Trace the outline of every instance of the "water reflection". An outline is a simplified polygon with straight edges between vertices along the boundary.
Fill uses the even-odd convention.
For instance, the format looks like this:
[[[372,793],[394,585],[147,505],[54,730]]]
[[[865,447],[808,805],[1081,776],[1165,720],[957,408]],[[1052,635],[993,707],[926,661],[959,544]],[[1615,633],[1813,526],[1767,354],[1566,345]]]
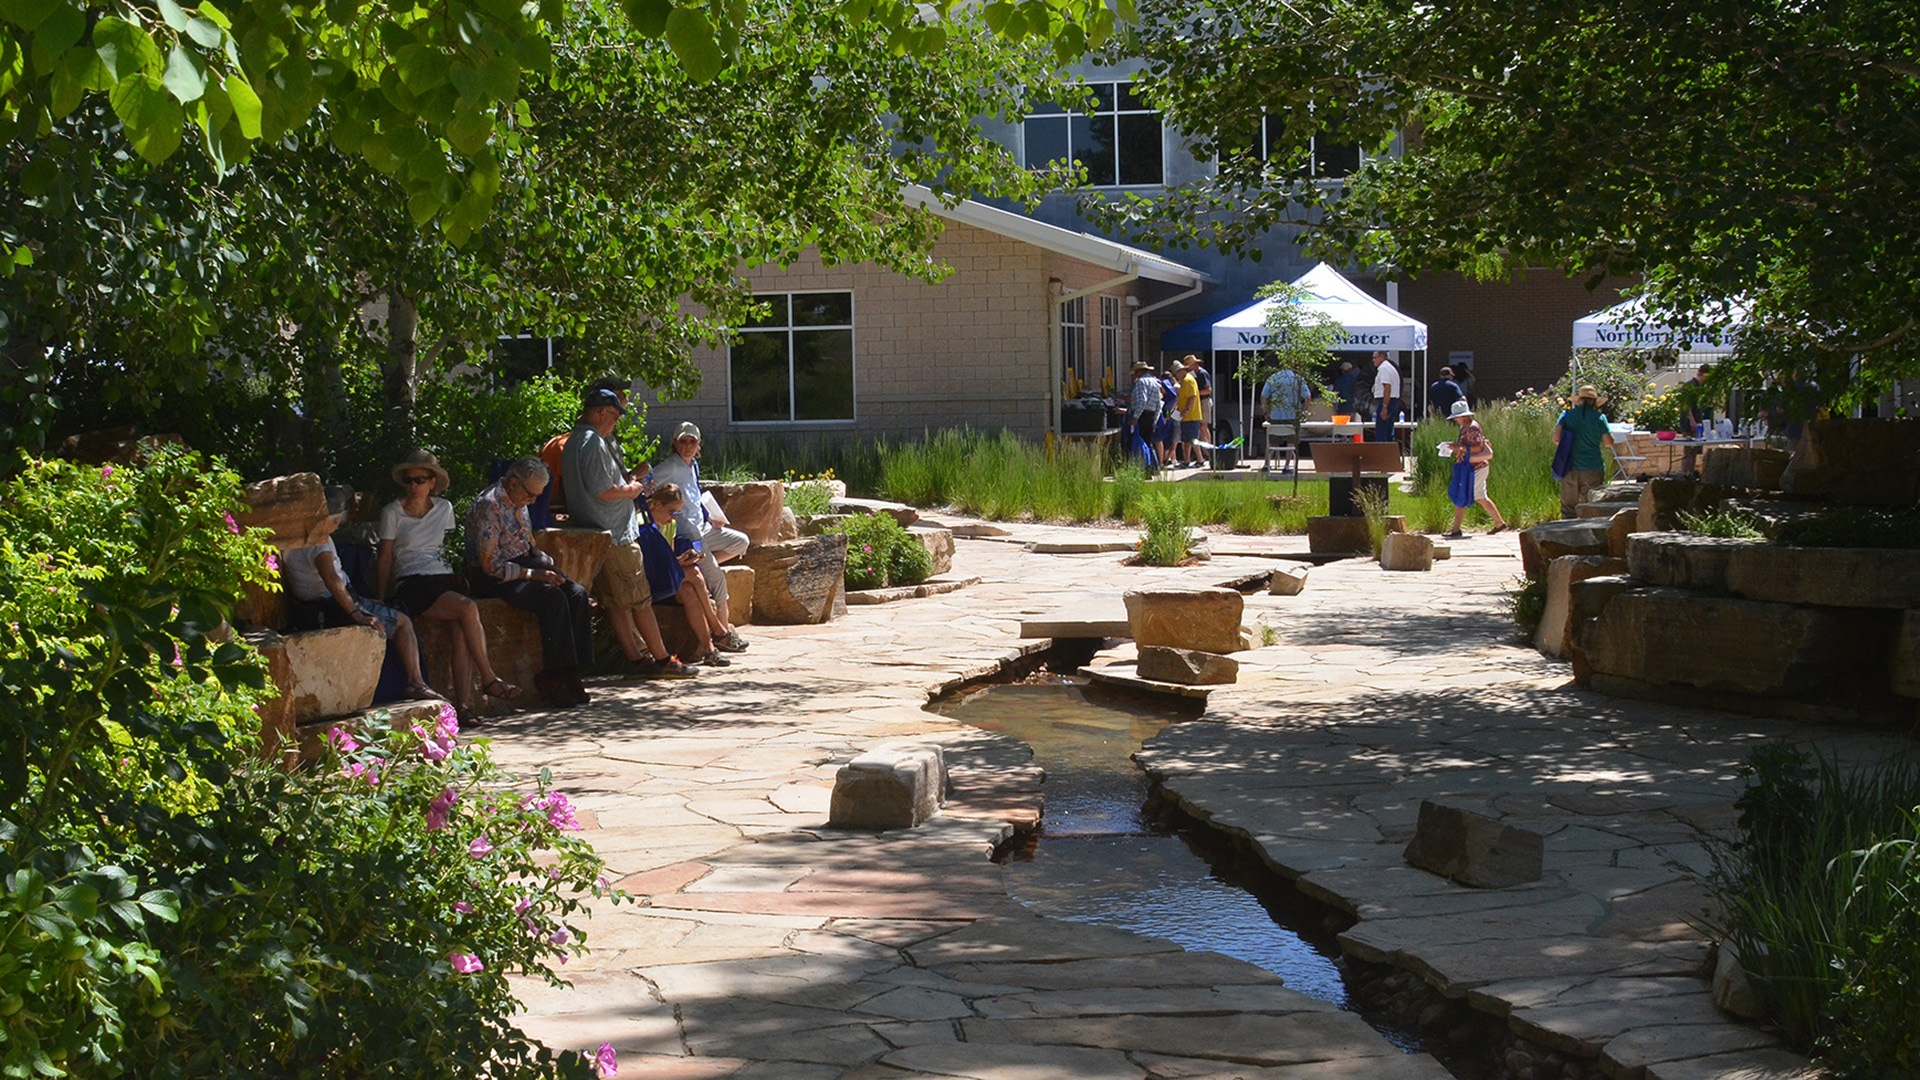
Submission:
[[[1041,839],[1008,861],[1005,878],[1012,896],[1043,915],[1072,921],[1095,922],[1166,938],[1191,949],[1210,950],[1250,962],[1280,975],[1294,989],[1337,1004],[1346,1004],[1346,991],[1326,945],[1318,948],[1275,921],[1277,914],[1244,886],[1215,871],[1184,836],[1157,829],[1142,813],[1150,785],[1130,756],[1143,742],[1169,724],[1194,717],[1194,712],[1168,709],[1133,697],[1075,683],[994,685],[929,706],[944,716],[1022,740],[1034,749],[1035,763],[1047,770],[1045,819]]]

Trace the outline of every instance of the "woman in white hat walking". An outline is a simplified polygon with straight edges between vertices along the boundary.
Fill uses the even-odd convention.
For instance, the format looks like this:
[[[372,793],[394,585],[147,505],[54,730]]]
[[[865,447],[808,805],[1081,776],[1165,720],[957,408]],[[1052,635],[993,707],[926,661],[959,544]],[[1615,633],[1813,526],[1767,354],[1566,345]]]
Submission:
[[[1448,416],[1459,427],[1459,434],[1452,444],[1456,475],[1449,490],[1455,509],[1453,527],[1446,535],[1450,538],[1460,538],[1467,509],[1476,503],[1491,515],[1495,523],[1488,535],[1501,532],[1508,527],[1498,507],[1488,495],[1487,482],[1494,450],[1473,418],[1473,412],[1468,402],[1463,400],[1454,402]]]

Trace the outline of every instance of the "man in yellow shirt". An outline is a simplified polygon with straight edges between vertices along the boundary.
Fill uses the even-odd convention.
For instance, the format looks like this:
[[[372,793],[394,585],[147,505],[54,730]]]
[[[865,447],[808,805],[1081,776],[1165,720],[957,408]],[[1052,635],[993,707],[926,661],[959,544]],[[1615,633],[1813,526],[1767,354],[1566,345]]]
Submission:
[[[1201,452],[1198,446],[1202,416],[1202,409],[1196,372],[1200,362],[1197,356],[1188,355],[1185,360],[1176,401],[1176,410],[1180,421],[1178,455],[1187,459],[1187,463],[1195,467],[1203,465]]]

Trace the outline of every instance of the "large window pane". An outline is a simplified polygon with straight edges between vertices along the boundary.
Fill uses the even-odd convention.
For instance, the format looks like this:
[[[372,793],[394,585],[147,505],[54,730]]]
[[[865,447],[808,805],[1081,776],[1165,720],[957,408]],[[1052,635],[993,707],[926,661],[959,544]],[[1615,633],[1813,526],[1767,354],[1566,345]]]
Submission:
[[[1162,141],[1160,118],[1155,114],[1124,114],[1119,117],[1119,183],[1125,185],[1158,185],[1163,179]]]
[[[740,422],[765,421],[785,421],[790,419],[787,352],[788,332],[782,330],[771,332],[745,332],[730,350],[730,367],[733,419]],[[777,298],[784,313],[785,299],[783,295]]]
[[[1093,116],[1076,116],[1072,118],[1072,149],[1075,163],[1086,170],[1089,183],[1094,186],[1112,186],[1116,183],[1114,155],[1115,144],[1114,117],[1110,114]]]
[[[1091,83],[1087,85],[1092,100],[1088,107],[1089,111],[1093,112],[1112,111],[1114,104],[1114,83]]]
[[[783,294],[755,295],[756,303],[768,305],[768,312],[748,322],[748,327],[783,327],[789,325],[788,312],[788,294]]]
[[[853,336],[850,330],[797,331],[793,332],[795,415],[796,420],[853,420]]]
[[[1324,138],[1316,137],[1314,141],[1314,172],[1316,177],[1324,179],[1345,177],[1358,170],[1360,163],[1360,150],[1357,143],[1332,143]]]
[[[793,294],[792,299],[793,326],[848,326],[852,324],[852,294],[847,292]]]
[[[1124,82],[1119,84],[1117,107],[1122,111],[1137,110],[1151,110],[1152,106],[1134,90],[1136,84],[1131,82]]]
[[[1069,121],[1066,116],[1028,119],[1025,123],[1025,166],[1030,169],[1043,169],[1056,161],[1069,159],[1068,130]]]

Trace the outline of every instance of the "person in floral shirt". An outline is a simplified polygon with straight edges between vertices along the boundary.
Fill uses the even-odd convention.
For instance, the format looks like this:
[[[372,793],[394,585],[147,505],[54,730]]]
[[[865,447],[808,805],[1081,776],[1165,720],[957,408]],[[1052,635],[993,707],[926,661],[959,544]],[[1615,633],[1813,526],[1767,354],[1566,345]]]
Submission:
[[[547,489],[551,475],[541,458],[527,457],[514,461],[499,480],[476,497],[468,515],[466,539],[471,584],[476,596],[496,597],[536,615],[540,626],[544,669],[536,676],[536,687],[545,699],[557,705],[583,705],[590,699],[581,682],[582,669],[594,662],[587,589],[563,576],[549,557],[533,547],[528,507]]]
[[[1473,417],[1471,406],[1465,400],[1454,402],[1448,416],[1459,428],[1459,434],[1453,442],[1453,454],[1457,471],[1462,464],[1471,468],[1471,479],[1449,486],[1465,490],[1449,490],[1456,508],[1452,529],[1446,535],[1450,538],[1460,538],[1467,508],[1476,503],[1491,515],[1495,523],[1489,534],[1499,533],[1509,528],[1498,507],[1488,495],[1487,484],[1493,452],[1492,446]]]

